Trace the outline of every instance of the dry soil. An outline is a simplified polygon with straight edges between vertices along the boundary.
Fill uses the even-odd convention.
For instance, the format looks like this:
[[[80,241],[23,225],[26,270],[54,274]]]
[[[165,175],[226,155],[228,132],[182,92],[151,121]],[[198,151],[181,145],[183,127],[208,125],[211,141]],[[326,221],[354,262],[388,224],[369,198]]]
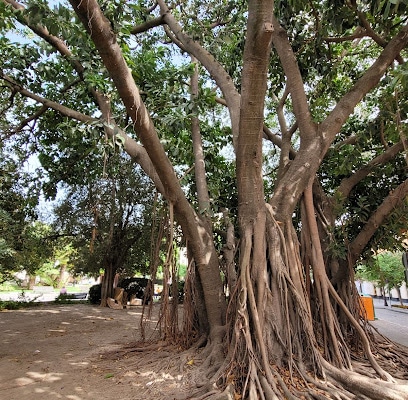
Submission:
[[[96,399],[128,400],[149,399],[172,399],[187,396],[182,387],[182,376],[169,373],[164,369],[160,371],[150,370],[145,358],[134,352],[126,354],[123,349],[132,347],[141,337],[140,318],[143,307],[135,307],[131,309],[117,310],[84,304],[68,305],[43,305],[28,309],[0,312],[0,400],[19,400],[23,399],[42,400],[65,399],[75,400]],[[154,335],[157,321],[153,312],[149,326],[148,335]]]

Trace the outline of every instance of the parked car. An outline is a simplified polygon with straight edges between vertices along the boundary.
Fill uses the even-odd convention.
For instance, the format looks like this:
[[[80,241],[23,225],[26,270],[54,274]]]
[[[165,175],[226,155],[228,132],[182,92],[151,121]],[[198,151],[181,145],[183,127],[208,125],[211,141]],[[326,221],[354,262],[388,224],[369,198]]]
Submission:
[[[101,291],[102,285],[100,284],[95,284],[89,288],[88,298],[91,304],[100,304],[101,302]]]
[[[144,304],[148,304],[153,298],[153,285],[150,279],[144,278],[131,277],[129,278],[125,278],[119,281],[117,286],[124,289],[127,294],[128,300],[133,296],[137,297],[136,298],[144,300]],[[149,286],[149,282],[151,283]],[[150,288],[150,290],[147,289]]]

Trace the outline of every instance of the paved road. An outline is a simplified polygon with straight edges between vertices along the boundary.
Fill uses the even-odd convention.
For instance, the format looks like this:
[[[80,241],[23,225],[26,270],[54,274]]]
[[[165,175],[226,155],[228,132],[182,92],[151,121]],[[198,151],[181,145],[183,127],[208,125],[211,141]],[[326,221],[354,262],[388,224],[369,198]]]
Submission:
[[[408,309],[401,309],[393,307],[384,306],[384,301],[380,299],[374,299],[375,321],[370,322],[379,332],[393,341],[404,345],[408,347]],[[397,304],[394,301],[393,304]]]

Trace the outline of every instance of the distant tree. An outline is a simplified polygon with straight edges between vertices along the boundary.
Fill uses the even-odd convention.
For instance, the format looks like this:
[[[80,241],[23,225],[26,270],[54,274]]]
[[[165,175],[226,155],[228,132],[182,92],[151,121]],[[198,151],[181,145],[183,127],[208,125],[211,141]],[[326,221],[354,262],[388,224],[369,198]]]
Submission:
[[[34,221],[26,225],[21,236],[21,248],[16,252],[15,256],[16,262],[20,270],[24,270],[30,278],[29,283],[29,288],[30,288],[39,272],[45,263],[49,262],[53,259],[54,245],[50,237],[52,231],[49,225],[39,221]]]
[[[9,151],[2,142],[0,145],[0,282],[12,278],[14,273],[21,269],[20,261],[21,261],[20,255],[24,248],[27,233],[30,229],[30,221],[34,221],[36,217],[34,209],[38,200],[37,193],[32,184],[32,177],[22,170],[22,166],[17,157],[11,157]]]
[[[64,286],[67,282],[65,277],[76,274],[71,260],[74,258],[75,251],[72,246],[72,244],[68,241],[66,237],[61,238],[61,237],[56,238],[52,233],[48,240],[51,240],[53,245],[53,252],[49,259],[36,271],[36,275],[40,277],[42,281],[56,288]]]
[[[183,233],[189,256],[188,286],[194,291],[183,332],[179,332],[178,319],[173,317],[172,339],[192,345],[192,338],[199,338],[201,363],[194,368],[200,387],[190,398],[371,398],[407,398],[407,387],[396,383],[398,365],[406,375],[408,360],[406,350],[398,348],[398,356],[377,350],[383,344],[374,340],[368,324],[362,322],[353,269],[372,249],[390,249],[401,241],[400,228],[406,226],[408,185],[406,174],[407,57],[408,33],[405,1],[271,1],[267,0],[158,2],[70,0],[70,8],[66,3],[2,0],[0,27],[7,34],[20,23],[36,38],[27,43],[15,43],[6,35],[0,36],[2,93],[0,99],[10,124],[4,124],[4,136],[13,135],[41,151],[40,160],[50,173],[46,194],[54,195],[59,181],[77,185],[95,175],[103,185],[95,167],[101,138],[121,147],[137,162],[166,200],[175,222]],[[220,155],[227,144],[235,161],[228,175]],[[214,237],[222,208],[229,235]],[[235,275],[225,290],[220,267]],[[103,249],[115,250],[108,236]],[[194,169],[194,186],[186,175]],[[228,262],[221,265],[220,257],[229,254]],[[108,217],[106,226],[115,226]]]
[[[356,277],[359,278],[374,282],[381,288],[385,288],[389,290],[396,289],[398,294],[399,299],[402,305],[402,300],[400,288],[405,279],[405,269],[402,263],[402,253],[381,252],[377,255],[369,262],[358,267]]]
[[[116,272],[132,276],[136,272],[147,273],[149,269],[149,260],[151,248],[151,217],[154,204],[154,191],[149,182],[141,176],[136,165],[125,155],[114,154],[110,159],[102,176],[91,181],[65,187],[65,195],[55,209],[56,219],[54,226],[60,235],[69,237],[75,252],[70,259],[74,273],[98,276],[103,269],[102,296],[102,305],[106,305],[106,299],[113,296],[113,283]]]

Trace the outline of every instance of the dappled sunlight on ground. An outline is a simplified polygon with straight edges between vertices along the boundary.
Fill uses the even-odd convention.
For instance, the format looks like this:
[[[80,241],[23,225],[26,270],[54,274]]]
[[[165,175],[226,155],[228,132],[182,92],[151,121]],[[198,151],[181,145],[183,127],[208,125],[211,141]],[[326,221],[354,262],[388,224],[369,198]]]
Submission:
[[[91,400],[112,398],[121,399],[148,399],[137,388],[150,388],[159,387],[164,381],[170,384],[178,382],[179,377],[143,371],[143,376],[137,365],[129,369],[125,358],[116,360],[112,364],[104,357],[107,352],[118,351],[140,340],[141,336],[140,322],[143,310],[142,306],[129,309],[117,310],[84,304],[64,305],[49,305],[45,304],[35,308],[0,312],[0,400],[19,400],[23,399],[38,400],[68,399],[77,400]],[[147,340],[157,333],[157,307],[147,323],[145,333]],[[147,320],[147,310],[145,309],[144,320]]]
[[[25,389],[24,393],[30,393],[27,397],[23,396],[20,398],[39,399],[63,399],[82,400],[89,399],[86,390],[80,386],[66,387],[64,383],[67,374],[55,373],[50,373],[28,372],[27,376],[16,378],[13,385],[11,385],[11,389]],[[5,397],[9,400],[16,398],[11,395],[11,397]],[[0,388],[0,397],[2,392]]]

